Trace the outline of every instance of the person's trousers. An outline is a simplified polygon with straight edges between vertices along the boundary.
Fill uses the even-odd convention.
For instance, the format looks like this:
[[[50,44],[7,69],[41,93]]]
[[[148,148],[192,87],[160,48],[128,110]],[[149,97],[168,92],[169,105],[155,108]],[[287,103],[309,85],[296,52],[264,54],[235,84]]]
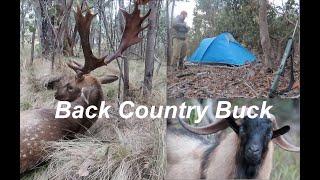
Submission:
[[[177,66],[178,61],[179,62],[179,66],[181,66],[186,55],[187,49],[187,45],[186,40],[179,39],[175,38],[173,38],[172,42],[172,46],[173,50],[172,51],[172,55],[171,66]]]

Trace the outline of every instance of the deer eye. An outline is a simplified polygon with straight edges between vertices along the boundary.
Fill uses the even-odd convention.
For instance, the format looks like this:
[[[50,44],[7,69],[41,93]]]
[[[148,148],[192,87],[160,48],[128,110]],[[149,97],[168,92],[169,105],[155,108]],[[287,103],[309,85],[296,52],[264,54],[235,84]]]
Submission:
[[[72,92],[74,90],[73,87],[68,84],[67,87],[67,91]]]

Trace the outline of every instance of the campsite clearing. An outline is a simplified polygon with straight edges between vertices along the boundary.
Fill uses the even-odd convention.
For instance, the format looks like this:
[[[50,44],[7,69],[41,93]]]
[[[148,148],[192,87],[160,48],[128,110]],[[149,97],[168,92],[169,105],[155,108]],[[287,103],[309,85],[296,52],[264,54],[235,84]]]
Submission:
[[[222,98],[245,97],[243,98],[267,97],[273,79],[274,73],[266,73],[261,63],[253,63],[248,65],[239,67],[220,66],[202,65],[186,65],[186,69],[181,70],[173,69],[168,69],[167,80],[167,90],[168,98]],[[300,81],[300,74],[297,67],[294,72],[295,79],[295,83],[292,90],[280,96],[282,97],[298,97],[300,93],[299,83]],[[283,76],[281,76],[278,90],[286,89],[290,80],[290,69],[287,67]]]

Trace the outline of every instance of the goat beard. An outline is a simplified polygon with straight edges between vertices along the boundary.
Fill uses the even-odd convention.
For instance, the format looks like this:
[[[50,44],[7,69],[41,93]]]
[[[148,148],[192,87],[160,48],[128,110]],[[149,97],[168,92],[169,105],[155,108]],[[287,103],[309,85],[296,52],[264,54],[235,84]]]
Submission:
[[[262,156],[260,162],[256,164],[248,163],[244,156],[244,147],[240,147],[239,145],[238,150],[236,156],[236,170],[235,177],[233,178],[240,179],[249,179],[254,178],[257,176],[263,160],[265,159],[265,155],[267,151],[267,150],[262,153]]]

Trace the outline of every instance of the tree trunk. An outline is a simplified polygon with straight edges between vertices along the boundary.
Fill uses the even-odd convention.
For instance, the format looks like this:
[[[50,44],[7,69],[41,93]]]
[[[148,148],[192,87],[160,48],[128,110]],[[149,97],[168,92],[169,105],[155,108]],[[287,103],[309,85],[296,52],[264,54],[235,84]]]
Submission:
[[[145,55],[144,57],[145,52],[144,54],[145,50],[144,52],[145,48],[145,46],[144,45],[146,40],[144,39],[146,38],[143,38],[140,44],[140,55],[142,58],[143,63],[145,60],[144,61]],[[145,6],[143,6],[142,10],[141,10],[144,15],[145,13]],[[144,37],[144,31],[141,32],[141,37]]]
[[[128,95],[129,89],[129,63],[127,59],[122,59],[123,63],[123,98],[125,101]],[[120,11],[119,10],[120,33],[122,33],[125,25],[124,19]],[[123,0],[119,0],[119,6],[120,8],[124,8],[124,2]],[[126,56],[128,54],[127,51],[123,53]]]
[[[34,64],[33,63],[34,57],[34,50],[35,38],[36,28],[34,28],[32,34],[31,50],[30,65]],[[34,23],[36,27],[36,20]]]
[[[20,36],[21,40],[21,47],[24,48],[25,27],[25,22],[24,18],[25,20],[26,9],[24,8],[25,0],[23,0],[21,1],[20,12],[20,24],[21,38]]]
[[[73,50],[73,46],[72,39],[71,40],[70,35],[68,31],[68,27],[66,25],[65,36],[64,34],[63,50],[63,54],[66,56],[74,56]]]
[[[171,61],[172,51],[172,44],[171,35],[170,26],[169,5],[169,0],[166,0],[166,22],[167,38],[167,46],[166,50],[167,60],[167,65],[169,65]]]
[[[98,11],[99,15],[99,28],[98,43],[98,56],[101,57],[101,41],[102,25],[102,17],[101,19],[102,15],[101,16],[102,12],[101,14],[102,8],[102,0],[100,0],[98,1],[99,7],[99,13]]]
[[[41,23],[41,31],[39,32],[40,36],[40,44],[42,48],[42,55],[43,55],[47,57],[53,48],[53,40],[54,36],[52,27],[50,24],[50,19],[48,18],[52,18],[53,21],[53,17],[46,17],[47,12],[48,14],[47,9],[51,8],[51,0],[39,0],[40,19]]]
[[[143,95],[147,97],[148,98],[151,93],[152,89],[152,82],[154,67],[154,55],[155,49],[154,49],[156,33],[156,23],[157,5],[156,0],[152,0],[150,1],[149,2],[149,7],[151,10],[151,12],[149,16],[149,25],[147,35],[147,47],[146,51],[144,80]]]
[[[75,23],[72,33],[71,40],[70,45],[71,43],[70,47],[72,56],[74,56],[75,55],[74,50],[74,49],[76,45],[77,29],[76,23]]]
[[[172,0],[172,5],[171,14],[171,18],[170,22],[171,24],[170,24],[172,28],[173,17],[174,19],[174,10],[175,4],[175,0]]]
[[[274,55],[273,50],[271,44],[268,28],[267,15],[267,0],[259,0],[260,5],[259,10],[259,23],[260,35],[261,45],[263,50],[264,58],[264,63],[270,71],[274,69]]]
[[[96,28],[93,26],[92,26],[91,30],[90,33],[91,31],[90,36],[90,41],[89,39],[90,43],[90,44],[92,51],[94,51],[95,45],[95,41],[94,40],[96,32]]]
[[[69,24],[71,24],[70,19],[70,15],[71,9],[73,2],[73,0],[71,0],[69,4],[63,3],[67,1],[61,2],[60,1],[60,6],[62,6],[62,11],[60,15],[58,16],[61,18],[66,18],[62,20],[64,21],[59,22],[61,23],[61,27],[59,29],[60,32],[63,37],[60,38],[62,38],[60,44],[62,45],[63,53],[64,55],[69,56],[74,56],[73,49],[73,44],[70,31]]]
[[[55,11],[55,13],[51,15],[46,13],[46,17],[51,16],[49,23],[49,25],[51,28],[53,32],[52,41],[52,46],[50,51],[51,55],[51,69],[53,73],[55,57],[57,54],[58,56],[62,54],[64,46],[64,42],[67,29],[67,25],[69,18],[73,1],[74,0],[71,0],[69,5],[66,4],[66,1],[62,0],[58,0],[54,5]]]
[[[101,19],[102,19],[105,30],[105,34],[107,37],[109,44],[109,45],[113,52],[114,50],[114,45],[112,37],[109,35],[108,30],[108,24],[104,10],[104,7],[102,7],[101,12]],[[110,34],[112,35],[112,29]],[[112,24],[111,22],[111,26],[112,28]],[[110,3],[106,4],[109,5],[109,4]]]
[[[124,100],[126,100],[126,96],[127,97],[129,93],[128,94],[129,90],[129,63],[127,59],[123,59],[124,63],[123,61],[123,76],[124,74],[123,79],[123,92]]]

